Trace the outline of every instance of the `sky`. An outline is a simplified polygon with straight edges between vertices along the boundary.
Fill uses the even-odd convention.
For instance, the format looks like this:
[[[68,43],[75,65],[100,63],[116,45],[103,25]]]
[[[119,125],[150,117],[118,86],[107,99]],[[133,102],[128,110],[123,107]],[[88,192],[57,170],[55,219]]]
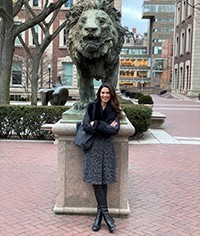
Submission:
[[[142,34],[145,32],[147,32],[148,23],[149,21],[145,19],[142,19],[142,10],[143,0],[122,0],[122,26],[128,26],[130,32],[132,29],[133,28],[137,28],[137,29],[136,33],[141,34]]]

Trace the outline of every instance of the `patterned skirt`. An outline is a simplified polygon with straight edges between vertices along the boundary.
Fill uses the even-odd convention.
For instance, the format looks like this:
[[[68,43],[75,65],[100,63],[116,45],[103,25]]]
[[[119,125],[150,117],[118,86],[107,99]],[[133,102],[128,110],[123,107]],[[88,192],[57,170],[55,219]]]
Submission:
[[[93,144],[91,149],[85,152],[84,156],[83,177],[83,181],[88,183],[101,185],[99,184],[108,184],[116,182],[116,159],[115,154],[113,137],[106,138],[104,137],[95,137]]]

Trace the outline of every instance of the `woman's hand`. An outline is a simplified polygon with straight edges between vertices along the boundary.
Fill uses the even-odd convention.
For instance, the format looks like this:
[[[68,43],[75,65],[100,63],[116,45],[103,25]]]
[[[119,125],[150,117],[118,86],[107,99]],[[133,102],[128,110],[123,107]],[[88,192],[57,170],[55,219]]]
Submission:
[[[115,127],[119,124],[115,121],[114,121],[109,125]]]

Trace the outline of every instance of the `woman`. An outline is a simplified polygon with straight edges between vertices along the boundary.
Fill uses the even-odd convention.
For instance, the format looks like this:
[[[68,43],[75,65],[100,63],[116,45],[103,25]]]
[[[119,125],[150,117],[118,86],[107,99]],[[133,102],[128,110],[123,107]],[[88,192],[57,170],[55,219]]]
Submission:
[[[93,185],[95,195],[97,202],[97,212],[95,220],[92,226],[93,231],[97,231],[100,229],[102,218],[103,217],[107,225],[110,232],[114,232],[115,228],[114,220],[110,217],[107,204],[107,184],[110,184],[116,182],[116,159],[115,154],[113,137],[112,136],[117,134],[120,128],[120,118],[122,118],[122,114],[116,94],[114,88],[109,84],[102,84],[97,93],[97,97],[95,101],[88,104],[88,107],[83,120],[83,127],[86,132],[94,134],[94,141],[92,146],[89,150],[85,152],[84,156],[84,160],[83,181],[89,183]]]

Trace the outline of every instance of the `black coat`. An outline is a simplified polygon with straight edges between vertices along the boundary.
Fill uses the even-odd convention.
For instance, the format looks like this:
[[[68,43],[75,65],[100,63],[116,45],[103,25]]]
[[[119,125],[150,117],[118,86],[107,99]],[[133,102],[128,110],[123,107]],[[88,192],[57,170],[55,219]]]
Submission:
[[[83,127],[86,132],[93,133],[95,138],[92,146],[90,150],[86,151],[84,155],[83,181],[94,184],[107,184],[116,182],[116,161],[114,145],[113,137],[112,136],[117,134],[120,128],[120,121],[116,111],[112,108],[109,102],[104,110],[103,110],[101,106],[100,102],[93,102],[89,104],[83,120]],[[118,124],[116,127],[110,126],[110,124],[115,120]],[[94,121],[94,125],[89,124],[92,121]]]
[[[111,135],[116,135],[118,132],[120,128],[120,121],[116,111],[112,108],[112,107],[109,102],[104,110],[103,110],[100,102],[96,101],[97,102],[89,103],[89,104],[83,120],[83,127],[86,132],[92,133],[98,136],[101,136],[108,137]],[[118,124],[116,127],[110,126],[110,124],[115,120]],[[90,121],[94,121],[94,125],[90,125]]]

